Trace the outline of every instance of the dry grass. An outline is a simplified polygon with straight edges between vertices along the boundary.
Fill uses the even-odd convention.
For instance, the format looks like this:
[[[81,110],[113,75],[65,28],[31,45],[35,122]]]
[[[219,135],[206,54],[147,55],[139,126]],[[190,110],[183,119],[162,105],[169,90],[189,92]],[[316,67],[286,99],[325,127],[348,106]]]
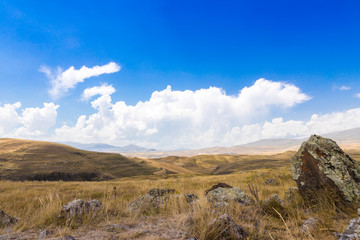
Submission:
[[[333,232],[342,232],[354,212],[345,213],[337,211],[336,207],[329,202],[322,205],[311,208],[300,198],[286,204],[287,216],[275,217],[261,213],[259,205],[243,206],[234,203],[228,208],[216,209],[207,202],[203,192],[218,182],[224,182],[240,188],[250,196],[249,184],[256,188],[260,202],[276,192],[282,199],[288,188],[295,185],[287,168],[279,168],[245,172],[227,175],[209,176],[184,175],[170,177],[166,179],[154,176],[134,179],[128,178],[115,181],[99,182],[16,182],[4,181],[0,182],[0,208],[11,215],[20,218],[18,224],[12,227],[11,232],[35,233],[36,237],[39,231],[48,230],[53,237],[71,234],[81,239],[90,239],[98,234],[102,234],[103,238],[98,239],[181,239],[188,237],[197,236],[201,239],[217,239],[209,234],[210,229],[209,223],[216,217],[224,213],[229,214],[235,222],[243,227],[249,233],[249,239],[333,239]],[[147,192],[153,188],[175,188],[180,195],[171,199],[165,206],[155,213],[149,214],[133,214],[126,211],[126,207],[129,203]],[[102,211],[95,216],[86,216],[81,219],[73,219],[69,221],[63,221],[58,218],[61,207],[71,200],[80,199],[99,199],[104,205]],[[320,229],[308,235],[301,234],[299,230],[303,222],[310,217],[317,217],[321,222]],[[183,198],[183,193],[195,193],[200,197],[197,204],[189,205]],[[129,230],[106,231],[106,225],[118,223],[130,226]],[[273,186],[265,185],[264,180],[270,177],[276,179],[280,184]],[[116,199],[113,189],[116,185]],[[9,229],[3,229],[1,230],[4,234]]]

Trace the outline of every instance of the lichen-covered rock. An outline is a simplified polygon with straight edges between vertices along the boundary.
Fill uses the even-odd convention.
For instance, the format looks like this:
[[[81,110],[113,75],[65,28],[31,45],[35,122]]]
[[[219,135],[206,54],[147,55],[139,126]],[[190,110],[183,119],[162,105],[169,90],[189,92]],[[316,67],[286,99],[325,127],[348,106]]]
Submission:
[[[272,195],[261,203],[261,209],[263,213],[270,215],[277,218],[283,217],[283,218],[287,216],[287,214],[288,214],[286,209],[284,206],[284,201],[277,195],[279,194],[275,194],[273,195]]]
[[[205,191],[205,195],[209,194],[207,193],[214,190],[218,188],[233,188],[233,187],[225,183],[217,183],[219,184],[214,185],[209,189]]]
[[[308,200],[313,201],[318,201],[317,196],[323,196],[323,194],[331,195],[332,198],[337,201],[346,202],[354,204],[360,204],[360,164],[354,160],[349,156],[337,145],[335,141],[315,135],[312,135],[307,141],[302,144],[295,156],[291,158],[292,164],[292,171],[294,180],[296,181],[301,195]]]
[[[343,234],[336,234],[339,240],[360,240],[360,218],[356,218],[351,220],[347,228]]]
[[[2,210],[0,208],[0,227],[8,226],[13,224],[17,222],[18,220],[18,219],[11,216],[7,214]]]
[[[132,202],[128,205],[127,211],[134,213],[137,213],[143,211],[148,211],[155,210],[159,208],[161,204],[163,204],[168,200],[171,195],[175,194],[175,189],[151,189],[150,191],[139,198]]]
[[[205,239],[227,240],[232,239],[237,240],[241,240],[246,239],[248,235],[245,231],[241,226],[236,224],[230,217],[229,215],[225,214],[213,220],[210,225],[206,234]]]
[[[184,194],[185,199],[187,203],[192,203],[198,199],[198,196],[195,194]]]
[[[278,182],[274,179],[273,179],[269,178],[271,179],[266,179],[265,182],[266,185],[278,185]]]
[[[319,227],[320,222],[316,217],[312,217],[305,221],[300,230],[301,233],[306,234],[310,234]]]
[[[236,187],[230,187],[232,188],[226,187],[227,188],[220,187],[214,188],[214,185],[213,187],[214,189],[207,192],[206,196],[208,201],[212,202],[216,205],[224,205],[224,203],[235,202],[245,205],[250,205],[251,201],[246,194]]]
[[[102,207],[102,203],[98,200],[93,200],[85,201],[81,199],[77,199],[72,201],[68,203],[61,209],[60,216],[66,218],[77,217],[86,214],[94,212],[98,212]]]

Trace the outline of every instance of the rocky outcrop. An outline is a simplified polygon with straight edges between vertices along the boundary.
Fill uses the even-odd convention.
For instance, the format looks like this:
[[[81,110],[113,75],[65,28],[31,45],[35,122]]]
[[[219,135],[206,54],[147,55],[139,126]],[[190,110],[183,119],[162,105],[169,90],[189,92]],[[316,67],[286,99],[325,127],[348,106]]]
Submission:
[[[236,187],[231,187],[230,185],[218,184],[217,184],[207,191],[206,192],[206,196],[208,201],[214,203],[216,207],[217,206],[227,206],[229,202],[236,202],[245,205],[250,205],[251,201],[246,194]]]
[[[68,203],[61,209],[60,216],[66,218],[78,217],[84,214],[92,213],[97,212],[102,208],[102,203],[98,200],[93,200],[85,201],[81,199],[77,199],[72,201]]]
[[[17,222],[18,220],[18,219],[11,216],[7,214],[2,210],[0,208],[0,227],[3,227],[11,225]]]
[[[292,164],[292,171],[294,180],[296,181],[301,195],[306,199],[312,201],[318,201],[317,197],[327,195],[332,197],[333,200],[355,204],[360,204],[360,164],[347,155],[336,143],[330,139],[324,138],[313,134],[307,141],[302,144],[295,156],[291,158]]]
[[[151,189],[149,192],[132,202],[128,205],[127,211],[134,213],[137,213],[143,211],[150,211],[158,209],[158,208],[168,200],[171,195],[175,194],[175,189]]]
[[[205,239],[209,239],[226,240],[230,239],[243,240],[247,239],[248,234],[245,231],[241,226],[236,224],[230,217],[229,215],[225,214],[218,218],[214,219],[211,223],[206,234]]]

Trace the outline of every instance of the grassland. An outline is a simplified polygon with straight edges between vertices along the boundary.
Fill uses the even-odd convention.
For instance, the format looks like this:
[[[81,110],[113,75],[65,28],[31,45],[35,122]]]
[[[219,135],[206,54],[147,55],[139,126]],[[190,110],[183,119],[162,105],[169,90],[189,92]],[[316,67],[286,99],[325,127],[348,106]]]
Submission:
[[[229,209],[213,209],[204,196],[204,191],[218,182],[225,182],[233,186],[237,186],[251,196],[248,188],[248,184],[255,186],[258,190],[260,200],[264,200],[271,195],[277,193],[283,199],[285,192],[290,186],[294,186],[289,169],[285,167],[280,168],[251,171],[226,175],[202,176],[187,175],[171,176],[166,179],[158,176],[126,178],[120,180],[99,182],[19,182],[1,181],[0,186],[0,208],[13,216],[20,218],[19,223],[11,228],[12,236],[33,236],[27,239],[37,239],[40,231],[48,231],[48,239],[53,239],[70,234],[79,239],[182,239],[186,237],[195,236],[205,239],[211,220],[225,212],[229,214],[237,223],[244,227],[249,234],[249,239],[333,239],[333,232],[342,232],[351,217],[355,217],[355,212],[342,213],[336,211],[336,207],[326,204],[311,209],[306,206],[301,198],[297,198],[296,202],[286,205],[290,217],[283,219],[260,214],[254,206],[247,207],[233,204]],[[131,214],[125,210],[128,204],[153,188],[174,188],[179,193],[178,198],[172,200],[159,212],[151,214]],[[84,218],[81,222],[67,221],[61,221],[58,217],[61,207],[70,200],[79,199],[97,199],[103,202],[104,208],[97,216]],[[310,217],[317,217],[321,222],[321,228],[311,235],[301,234],[299,230],[303,222]],[[192,206],[185,202],[182,193],[196,193],[200,198],[199,203]],[[129,230],[108,230],[109,224],[121,224],[129,226]],[[280,184],[273,186],[264,185],[264,180],[270,177],[276,179]],[[10,229],[3,229],[2,234],[5,235]],[[116,186],[116,193],[112,188]],[[181,238],[180,233],[184,233]]]
[[[209,238],[209,223],[216,217],[227,212],[235,222],[243,227],[249,235],[249,239],[334,239],[334,232],[343,232],[350,219],[356,216],[355,209],[339,210],[330,202],[324,201],[321,205],[311,206],[298,196],[293,202],[285,202],[287,215],[282,218],[261,213],[258,205],[244,206],[233,204],[228,208],[215,208],[205,199],[204,192],[216,183],[223,182],[238,187],[250,196],[249,184],[257,189],[260,202],[273,194],[277,194],[284,199],[286,190],[295,184],[289,171],[291,152],[273,155],[206,155],[190,157],[170,157],[155,159],[126,158],[117,154],[106,154],[83,151],[60,144],[51,144],[43,142],[25,141],[21,143],[3,140],[0,144],[0,174],[23,173],[52,170],[61,171],[98,171],[117,179],[98,182],[30,181],[18,182],[0,180],[0,208],[10,215],[19,218],[19,222],[11,227],[0,228],[0,239],[38,239],[46,230],[47,239],[57,239],[69,234],[78,239],[183,239],[194,236],[208,240],[217,238]],[[126,210],[128,204],[153,188],[175,188],[178,194],[169,200],[158,212],[136,214]],[[67,221],[58,218],[62,206],[75,199],[99,199],[103,204],[103,208],[96,216],[89,215],[79,219],[71,219]],[[310,234],[300,233],[301,224],[310,217],[317,217],[320,221],[320,228]],[[184,198],[183,193],[193,193],[199,196],[198,204],[189,205]],[[349,150],[348,152],[355,160],[360,160],[359,150]],[[267,178],[273,178],[279,183],[275,185],[264,185]],[[112,228],[110,224],[121,224],[127,228]]]

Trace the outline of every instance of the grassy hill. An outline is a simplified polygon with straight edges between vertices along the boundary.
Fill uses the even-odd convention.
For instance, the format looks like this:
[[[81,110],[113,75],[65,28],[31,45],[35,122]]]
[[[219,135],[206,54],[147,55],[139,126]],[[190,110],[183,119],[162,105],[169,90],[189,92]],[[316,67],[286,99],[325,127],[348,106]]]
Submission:
[[[288,151],[280,154],[270,155],[199,155],[191,157],[182,157],[172,156],[156,159],[152,159],[158,162],[170,163],[174,165],[197,173],[214,174],[227,174],[239,171],[262,169],[263,168],[276,168],[286,166],[290,166],[290,158],[296,152]]]
[[[144,161],[136,159],[130,159],[119,154],[93,152],[81,150],[62,144],[48,142],[13,139],[0,139],[0,179],[19,180],[104,180],[131,176],[152,174],[160,169],[150,165]]]
[[[82,181],[107,180],[119,178],[147,175],[192,174],[221,175],[250,170],[262,169],[265,168],[272,169],[290,166],[290,158],[296,152],[288,151],[283,153],[271,155],[200,155],[189,157],[184,157],[172,156],[154,159],[130,158],[114,153],[93,152],[77,149],[63,144],[47,142],[4,138],[0,140],[0,180],[51,180]],[[360,160],[360,151],[355,149],[345,151],[356,160]]]

